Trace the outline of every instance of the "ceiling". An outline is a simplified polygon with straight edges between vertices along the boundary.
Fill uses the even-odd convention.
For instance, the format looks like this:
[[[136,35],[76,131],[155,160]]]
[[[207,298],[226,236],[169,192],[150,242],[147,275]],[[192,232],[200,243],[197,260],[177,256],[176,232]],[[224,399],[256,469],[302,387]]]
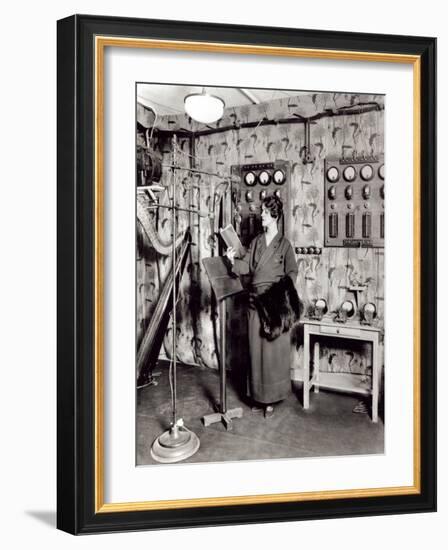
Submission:
[[[194,86],[152,84],[140,83],[137,86],[137,100],[142,104],[153,109],[158,116],[173,115],[184,113],[184,98],[189,94],[202,92],[202,87]],[[291,90],[277,90],[246,88],[240,88],[206,87],[206,91],[210,94],[220,97],[224,102],[226,108],[248,105],[267,102],[277,99],[294,96],[309,94],[311,92],[303,92]]]

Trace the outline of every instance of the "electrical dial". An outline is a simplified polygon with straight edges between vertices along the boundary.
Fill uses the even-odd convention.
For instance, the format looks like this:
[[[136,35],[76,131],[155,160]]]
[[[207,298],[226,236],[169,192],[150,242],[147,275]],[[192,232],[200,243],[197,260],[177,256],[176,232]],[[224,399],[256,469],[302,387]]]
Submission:
[[[255,172],[250,171],[246,173],[244,177],[244,180],[247,186],[254,186],[256,182],[256,177],[254,173]]]
[[[340,176],[339,171],[334,165],[327,170],[327,180],[332,183],[336,183],[339,179]]]
[[[270,174],[266,170],[262,170],[264,171],[261,171],[258,177],[259,183],[264,186],[266,186],[270,184],[271,178]]]
[[[284,183],[285,179],[285,174],[282,169],[278,169],[274,171],[273,175],[273,179],[275,184],[280,185]]]
[[[344,178],[347,182],[351,182],[355,180],[356,176],[356,169],[352,166],[348,166],[344,169],[343,174]]]
[[[362,167],[360,172],[361,178],[365,181],[370,181],[373,177],[374,173],[373,169],[371,165],[367,164]]]

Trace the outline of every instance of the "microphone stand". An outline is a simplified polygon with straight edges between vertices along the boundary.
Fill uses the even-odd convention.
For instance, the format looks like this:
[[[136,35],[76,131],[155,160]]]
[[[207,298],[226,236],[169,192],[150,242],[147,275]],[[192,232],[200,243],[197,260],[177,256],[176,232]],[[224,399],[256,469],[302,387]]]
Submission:
[[[175,463],[186,459],[195,454],[200,446],[200,441],[196,434],[184,426],[183,419],[177,417],[177,321],[176,316],[177,294],[176,244],[177,234],[177,221],[176,219],[178,207],[176,203],[176,162],[177,138],[175,134],[172,139],[173,153],[172,174],[173,178],[172,195],[170,199],[172,216],[172,261],[173,277],[172,300],[172,354],[170,370],[172,385],[172,417],[170,428],[157,437],[152,446],[151,451],[151,455],[154,460],[161,463]]]

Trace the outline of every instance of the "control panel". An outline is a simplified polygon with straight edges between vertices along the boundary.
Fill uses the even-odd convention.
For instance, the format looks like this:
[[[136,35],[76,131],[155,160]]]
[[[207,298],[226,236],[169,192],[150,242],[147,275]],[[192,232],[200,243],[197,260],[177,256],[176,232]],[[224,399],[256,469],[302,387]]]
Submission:
[[[232,167],[232,174],[239,177],[232,182],[232,206],[231,210],[232,222],[239,237],[244,246],[247,248],[254,236],[262,231],[261,218],[261,206],[263,199],[270,195],[277,195],[283,201],[283,218],[279,225],[279,230],[283,235],[289,226],[289,217],[290,205],[289,201],[290,179],[290,165],[288,161],[279,160],[274,162],[254,164],[238,165]]]
[[[325,212],[325,246],[348,247],[384,247],[384,212],[385,190],[384,159],[383,155],[375,157],[355,156],[348,158],[326,158],[324,172]]]

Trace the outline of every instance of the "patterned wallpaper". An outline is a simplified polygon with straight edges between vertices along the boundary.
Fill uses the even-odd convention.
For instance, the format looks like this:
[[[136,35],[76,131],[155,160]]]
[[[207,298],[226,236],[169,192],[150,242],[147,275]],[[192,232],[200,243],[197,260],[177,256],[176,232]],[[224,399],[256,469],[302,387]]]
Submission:
[[[384,249],[324,248],[324,159],[328,156],[350,156],[354,150],[359,154],[378,154],[384,152],[384,109],[361,114],[331,115],[341,108],[371,102],[384,106],[384,96],[329,93],[317,93],[286,98],[257,105],[227,109],[218,127],[235,126],[231,130],[195,138],[195,166],[201,170],[222,174],[222,178],[180,171],[174,175],[169,168],[164,168],[161,182],[167,189],[161,196],[161,204],[168,205],[168,189],[175,176],[179,205],[197,207],[205,216],[201,217],[181,212],[177,215],[180,232],[190,226],[193,240],[190,260],[180,288],[178,315],[178,356],[181,361],[217,368],[217,312],[201,260],[218,253],[216,233],[219,221],[206,215],[213,211],[218,216],[219,197],[223,196],[227,209],[230,202],[229,186],[226,179],[233,165],[288,160],[291,166],[291,224],[287,232],[293,246],[317,246],[323,249],[321,255],[297,255],[299,271],[296,287],[307,309],[316,298],[324,297],[333,311],[346,298],[354,299],[347,287],[357,284],[367,285],[359,301],[372,301],[377,305],[379,322],[383,325],[384,305]],[[170,268],[170,257],[156,254],[140,228],[137,241],[137,328],[139,341],[155,306],[159,290]],[[321,346],[323,357],[321,363],[322,370],[368,374],[371,366],[368,344],[354,344],[349,350],[329,339],[327,346]],[[303,117],[311,117],[320,113],[329,115],[315,121],[310,128],[310,140],[313,162],[306,165],[302,162],[305,142],[305,124],[280,124],[250,128],[237,128],[240,123],[260,121],[264,118],[277,120],[292,117],[296,113]],[[197,130],[205,128],[183,115],[158,118],[158,127],[171,130]],[[244,320],[228,318],[229,350],[242,349],[244,338]],[[171,218],[169,209],[160,208],[158,213],[152,211],[151,216],[162,239],[171,239]],[[179,139],[176,163],[186,167],[190,165],[190,145],[188,139]],[[169,142],[159,144],[165,163],[172,163],[172,146]],[[301,364],[301,348],[292,350],[292,366],[297,369]],[[165,340],[165,347],[169,356],[172,336],[170,329]],[[241,360],[230,353],[228,365]],[[138,196],[143,205],[146,198]]]

